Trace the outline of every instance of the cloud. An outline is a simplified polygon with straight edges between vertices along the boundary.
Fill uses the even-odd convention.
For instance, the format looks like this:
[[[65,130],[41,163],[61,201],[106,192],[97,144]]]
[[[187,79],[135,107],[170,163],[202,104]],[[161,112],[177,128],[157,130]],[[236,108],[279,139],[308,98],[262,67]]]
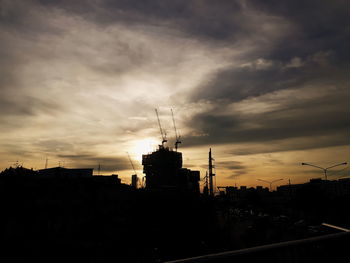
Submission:
[[[242,162],[236,161],[220,161],[215,163],[216,168],[219,167],[230,170],[245,170],[246,168],[247,167],[243,165]]]
[[[256,146],[255,152],[266,151],[269,147],[270,151],[280,151],[323,147],[348,144],[347,138],[350,133],[349,120],[347,112],[347,99],[350,95],[346,88],[338,85],[338,87],[320,86],[313,86],[295,89],[289,89],[278,91],[232,103],[228,106],[224,104],[220,104],[210,111],[205,111],[196,115],[188,124],[193,123],[196,128],[202,136],[192,136],[186,139],[190,145],[221,143],[261,143],[268,143],[264,150]],[[253,145],[248,152],[254,152]],[[276,140],[276,146],[270,144]]]
[[[137,27],[115,21],[110,23],[98,23],[90,17],[71,9],[71,2],[51,3],[44,4],[38,1],[29,1],[25,3],[18,1],[3,1],[1,18],[4,23],[0,26],[3,58],[0,65],[1,71],[0,87],[2,95],[0,99],[1,139],[17,141],[16,152],[36,151],[38,155],[59,152],[93,150],[110,155],[113,147],[115,152],[119,147],[127,149],[140,137],[158,135],[157,125],[154,114],[154,108],[164,105],[168,106],[170,99],[175,105],[175,99],[182,103],[179,94],[198,81],[203,74],[218,66],[212,62],[218,59],[206,45],[192,39],[185,38],[182,33],[145,24]],[[84,9],[91,5],[95,6],[96,2],[92,1],[84,5],[76,4]],[[130,121],[135,115],[139,118]]]
[[[98,167],[100,165],[101,172],[113,172],[118,171],[131,170],[130,162],[127,157],[113,156],[114,157],[98,156],[98,154],[85,153],[80,154],[70,155],[65,155],[57,154],[57,158],[63,159],[70,167],[85,167],[94,168],[95,173],[97,173]]]
[[[140,2],[136,0],[128,1],[121,0],[117,1],[101,0],[103,1],[41,1],[45,7],[52,8],[52,7],[61,9],[68,13],[72,13],[78,15],[101,25],[120,24],[136,25],[143,24],[147,24],[172,28],[186,32],[188,36],[192,36],[214,41],[238,40],[244,35],[250,34],[249,30],[264,14],[256,11],[252,14],[252,10],[247,8],[245,4],[241,1],[221,1],[219,5],[213,5],[203,1],[171,1],[149,0]],[[273,28],[269,27],[270,23],[265,23],[262,29],[265,33],[271,32]],[[277,18],[269,16],[270,21]]]
[[[347,45],[350,35],[347,25],[349,21],[349,5],[344,1],[240,1],[221,1],[215,5],[208,1],[163,1],[159,0],[131,1],[90,0],[82,1],[2,0],[0,9],[0,55],[2,59],[0,63],[0,141],[2,156],[39,158],[44,155],[63,156],[76,165],[90,166],[105,162],[107,169],[128,169],[124,157],[120,157],[120,149],[131,152],[140,141],[147,138],[160,138],[153,108],[159,108],[164,128],[172,132],[170,108],[175,109],[178,128],[181,132],[184,149],[212,145],[242,158],[236,165],[223,164],[222,170],[236,169],[236,174],[246,174],[244,158],[261,153],[279,153],[298,150],[310,151],[322,147],[348,145],[349,129],[348,107],[349,89],[349,54]]]

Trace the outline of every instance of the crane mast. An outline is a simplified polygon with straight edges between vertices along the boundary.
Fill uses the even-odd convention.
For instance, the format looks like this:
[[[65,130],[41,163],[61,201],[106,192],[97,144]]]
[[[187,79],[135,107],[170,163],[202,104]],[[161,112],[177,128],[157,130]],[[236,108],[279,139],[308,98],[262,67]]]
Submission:
[[[137,174],[132,161],[130,156],[128,152],[127,153],[128,157],[131,165],[136,176],[136,174]]]
[[[131,178],[131,182],[132,188],[133,186],[136,190],[138,187],[138,180],[139,182],[137,175],[137,174],[132,161],[128,152],[127,153],[128,157],[134,172],[134,173]]]
[[[166,134],[163,130],[161,126],[161,125],[158,112],[156,108],[155,110],[157,118],[160,131],[162,138],[162,145],[160,146],[164,147],[164,143],[168,142],[167,141],[166,136]]]
[[[177,151],[178,147],[178,143],[179,144],[181,143],[180,138],[180,136],[178,135],[176,127],[175,122],[173,111],[171,108],[172,117],[173,125],[174,125],[175,135],[176,140],[175,145],[175,150]]]

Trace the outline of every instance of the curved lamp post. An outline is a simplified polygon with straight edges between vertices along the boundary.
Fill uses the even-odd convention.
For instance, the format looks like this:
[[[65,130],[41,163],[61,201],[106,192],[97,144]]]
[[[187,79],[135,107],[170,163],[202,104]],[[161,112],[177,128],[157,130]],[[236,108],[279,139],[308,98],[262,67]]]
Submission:
[[[320,169],[324,171],[325,179],[327,182],[327,171],[332,168],[335,167],[342,165],[347,165],[347,162],[342,162],[344,163],[338,163],[340,164],[333,165],[329,167],[324,168],[324,167],[317,166],[312,164],[306,163],[302,163],[302,165],[306,165],[314,167]]]
[[[263,179],[256,179],[259,181],[264,182],[270,184],[270,191],[272,191],[272,184],[278,181],[280,181],[284,179],[279,179],[271,181],[261,180]]]

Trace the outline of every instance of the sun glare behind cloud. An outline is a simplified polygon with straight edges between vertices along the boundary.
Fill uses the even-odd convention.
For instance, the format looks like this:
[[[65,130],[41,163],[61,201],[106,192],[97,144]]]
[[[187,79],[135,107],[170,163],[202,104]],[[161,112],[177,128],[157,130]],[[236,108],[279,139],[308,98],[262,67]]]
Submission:
[[[147,139],[138,140],[134,141],[132,145],[130,150],[130,154],[131,158],[136,160],[140,162],[141,163],[143,154],[146,154],[154,150],[155,150],[159,143],[158,141],[157,141],[153,138],[145,138]]]

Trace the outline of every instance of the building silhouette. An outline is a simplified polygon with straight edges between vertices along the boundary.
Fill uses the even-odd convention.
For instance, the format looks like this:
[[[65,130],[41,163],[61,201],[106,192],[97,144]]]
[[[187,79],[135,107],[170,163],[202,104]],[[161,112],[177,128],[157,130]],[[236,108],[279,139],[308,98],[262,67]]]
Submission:
[[[160,145],[159,149],[149,154],[143,155],[142,158],[143,171],[146,175],[146,189],[170,189],[186,191],[190,191],[195,193],[199,193],[199,189],[200,171],[193,171],[189,169],[182,167],[182,153],[172,150],[167,147]]]
[[[49,177],[66,177],[68,176],[72,178],[73,177],[79,177],[77,178],[86,177],[92,177],[93,175],[93,168],[82,168],[76,169],[72,168],[56,167],[52,167],[54,168],[50,168],[38,170],[38,174],[42,176]]]

